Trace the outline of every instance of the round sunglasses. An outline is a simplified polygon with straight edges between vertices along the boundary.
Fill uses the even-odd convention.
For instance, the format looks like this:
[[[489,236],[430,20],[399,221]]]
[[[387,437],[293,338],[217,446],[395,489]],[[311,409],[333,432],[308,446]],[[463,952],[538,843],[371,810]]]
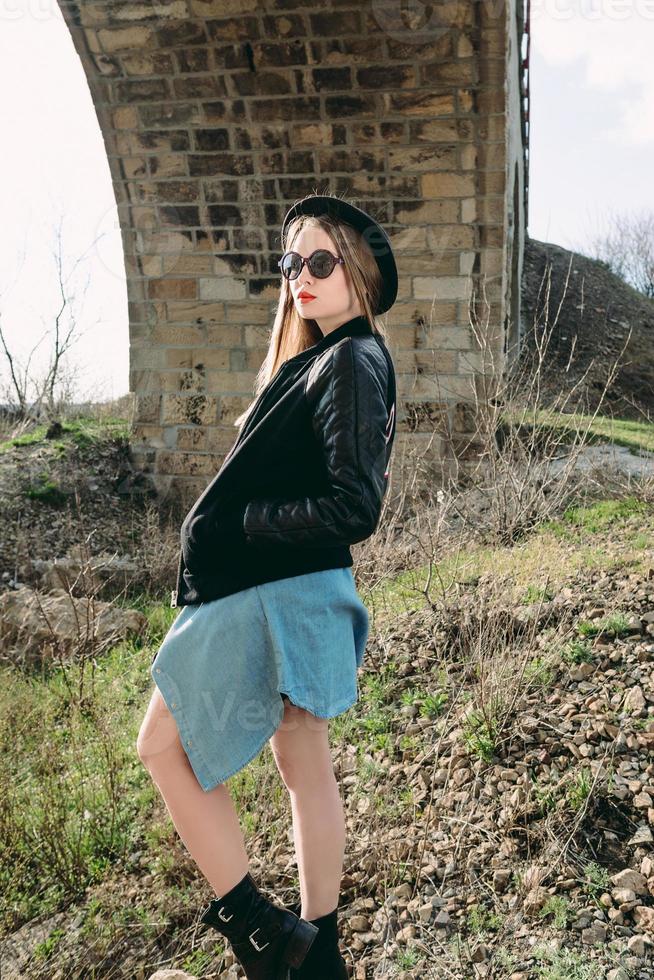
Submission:
[[[292,280],[298,277],[306,263],[311,274],[316,278],[324,279],[330,275],[337,264],[345,264],[342,258],[325,249],[317,249],[309,256],[305,258],[295,251],[286,252],[278,262],[282,275],[288,280]]]

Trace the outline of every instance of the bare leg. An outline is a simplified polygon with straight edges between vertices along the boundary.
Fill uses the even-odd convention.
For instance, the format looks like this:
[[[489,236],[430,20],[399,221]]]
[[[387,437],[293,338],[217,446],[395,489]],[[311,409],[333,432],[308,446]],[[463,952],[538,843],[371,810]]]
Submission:
[[[302,905],[301,914],[304,919],[314,919],[331,912],[338,904],[346,838],[345,821],[342,802],[333,767],[328,737],[328,719],[321,719],[286,700],[284,717],[270,741],[277,768],[289,792],[292,812],[295,847],[298,864]]]
[[[250,868],[236,809],[226,786],[222,784],[207,792],[199,784],[181,743],[175,721],[156,685],[140,729],[136,745],[138,755],[148,770],[161,794],[178,833],[191,856],[218,896],[222,896],[243,878]]]

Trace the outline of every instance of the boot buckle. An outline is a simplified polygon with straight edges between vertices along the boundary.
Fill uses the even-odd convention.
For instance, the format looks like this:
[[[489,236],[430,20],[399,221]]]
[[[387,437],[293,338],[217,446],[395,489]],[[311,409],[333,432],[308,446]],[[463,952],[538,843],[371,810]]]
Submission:
[[[222,920],[220,921],[226,922],[230,921],[234,914],[233,912],[230,916],[225,916],[222,914],[224,907],[225,906],[221,906],[219,910],[217,912],[218,917]]]
[[[250,941],[254,947],[258,952],[266,948],[266,946],[270,944],[269,941],[265,943],[261,946],[257,945],[257,941],[253,938],[256,932],[260,930],[258,926],[248,937]]]

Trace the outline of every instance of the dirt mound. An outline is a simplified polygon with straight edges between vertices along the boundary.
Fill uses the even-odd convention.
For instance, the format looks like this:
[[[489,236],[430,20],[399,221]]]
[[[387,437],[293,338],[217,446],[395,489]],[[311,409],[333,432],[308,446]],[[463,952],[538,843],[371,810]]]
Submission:
[[[588,372],[574,407],[596,409],[610,366],[618,358],[631,329],[631,335],[620,359],[621,366],[601,409],[602,414],[641,420],[654,417],[654,302],[631,287],[610,271],[606,264],[550,243],[526,239],[522,286],[522,314],[525,327],[525,356],[534,357],[535,341],[546,325],[553,325],[545,368],[546,405],[563,392],[567,391]]]
[[[87,430],[77,424],[64,424],[58,440],[42,436],[42,425],[14,442],[6,436],[0,443],[0,508],[3,518],[0,540],[0,591],[22,584],[37,584],[39,576],[38,561],[58,559],[73,553],[82,543],[90,556],[107,553],[123,556],[143,555],[149,533],[157,541],[164,527],[175,528],[178,516],[162,508],[158,512],[154,492],[141,473],[133,469],[129,454],[129,443],[124,434],[117,435],[97,424],[89,425]],[[175,570],[173,565],[168,571],[161,569],[162,581],[169,581]],[[152,555],[154,562],[163,561],[163,556]],[[154,520],[159,527],[155,532],[150,526]]]

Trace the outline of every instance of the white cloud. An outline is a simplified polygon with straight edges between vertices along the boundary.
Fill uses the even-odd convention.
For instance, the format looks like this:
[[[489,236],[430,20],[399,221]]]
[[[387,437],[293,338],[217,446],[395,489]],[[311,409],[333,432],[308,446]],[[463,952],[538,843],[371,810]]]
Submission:
[[[606,125],[596,134],[608,142],[633,146],[642,146],[654,141],[654,60],[651,55],[654,38],[654,0],[602,0],[598,2],[563,0],[532,0],[531,17],[532,45],[552,69],[577,62],[584,66],[584,88],[579,99],[579,111],[583,111],[583,99],[593,92],[611,94],[617,97],[618,117],[614,125]]]

